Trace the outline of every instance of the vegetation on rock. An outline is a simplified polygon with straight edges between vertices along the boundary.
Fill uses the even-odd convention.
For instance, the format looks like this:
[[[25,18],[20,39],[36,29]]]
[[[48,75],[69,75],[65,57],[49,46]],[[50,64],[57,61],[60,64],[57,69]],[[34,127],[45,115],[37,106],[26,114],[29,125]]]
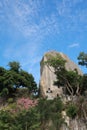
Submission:
[[[41,98],[43,97],[35,98],[36,97],[29,98],[33,95],[31,93],[36,91],[37,90],[37,86],[35,81],[33,75],[21,69],[19,62],[9,62],[9,69],[6,69],[2,67],[0,67],[0,114],[0,130],[51,130],[60,130],[62,125],[63,124],[64,124],[65,119],[62,114],[63,111],[66,112],[67,116],[73,119],[76,117],[80,118],[87,122],[87,94],[86,96],[87,88],[87,75],[79,75],[77,71],[78,70],[70,71],[66,70],[65,65],[66,61],[59,55],[56,57],[48,57],[48,61],[44,63],[49,67],[49,69],[51,65],[54,69],[54,72],[56,76],[57,81],[54,81],[54,85],[61,86],[66,89],[64,94],[66,94],[72,97],[76,97],[75,100],[72,100],[66,104],[63,104],[62,98],[58,97],[52,100],[48,100],[47,98]],[[85,66],[87,67],[87,54],[81,52],[78,58],[79,62],[80,65]]]
[[[77,70],[76,69],[72,71],[68,71],[65,66],[65,63],[68,62],[64,60],[61,56],[62,55],[58,55],[54,57],[50,56],[50,58],[45,62],[48,67],[50,68],[50,66],[54,68],[54,72],[56,76],[56,81],[54,81],[54,83],[55,85],[64,87],[65,91],[65,94],[68,94],[72,96],[77,94],[78,96],[84,88],[82,88],[82,75],[79,75]]]

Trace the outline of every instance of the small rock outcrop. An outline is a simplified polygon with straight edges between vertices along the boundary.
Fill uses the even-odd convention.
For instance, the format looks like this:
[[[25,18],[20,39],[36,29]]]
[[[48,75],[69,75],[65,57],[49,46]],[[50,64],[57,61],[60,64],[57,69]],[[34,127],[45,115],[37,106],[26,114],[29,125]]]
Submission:
[[[52,70],[54,69],[51,67],[50,66],[50,70],[47,66],[48,65],[42,64],[49,59],[47,58],[52,56],[53,57],[54,57],[58,55],[59,54],[62,58],[66,60],[66,64],[65,65],[67,70],[72,70],[77,69],[78,73],[82,75],[82,73],[78,66],[65,55],[65,54],[53,51],[52,51],[50,52],[45,53],[45,54],[42,59],[40,65],[41,66],[40,71],[41,75],[40,82],[40,92],[43,97],[48,97],[48,99],[52,99],[60,95],[60,97],[63,93],[62,87],[59,87],[58,89],[58,87],[54,85],[54,81],[56,80],[56,77]]]

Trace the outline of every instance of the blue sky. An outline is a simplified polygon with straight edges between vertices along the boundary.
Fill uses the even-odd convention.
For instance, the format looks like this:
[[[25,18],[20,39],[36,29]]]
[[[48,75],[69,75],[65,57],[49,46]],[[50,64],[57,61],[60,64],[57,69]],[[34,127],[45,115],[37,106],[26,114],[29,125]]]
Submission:
[[[52,50],[65,53],[67,55],[76,63],[78,62],[77,57],[81,51],[83,51],[87,53],[87,1],[85,0],[0,0],[0,66],[2,66],[6,68],[9,61],[16,61],[20,62],[22,68],[30,73],[32,73],[35,78],[36,82],[39,83],[40,75],[40,63],[41,59],[45,52]]]

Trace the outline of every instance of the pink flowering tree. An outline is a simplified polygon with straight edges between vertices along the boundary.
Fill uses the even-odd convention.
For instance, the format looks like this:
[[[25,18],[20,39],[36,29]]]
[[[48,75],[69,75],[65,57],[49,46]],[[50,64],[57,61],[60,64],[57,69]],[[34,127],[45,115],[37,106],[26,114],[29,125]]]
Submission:
[[[30,98],[26,98],[22,97],[24,98],[19,98],[17,101],[17,105],[22,109],[28,109],[37,105],[37,100],[31,100]]]

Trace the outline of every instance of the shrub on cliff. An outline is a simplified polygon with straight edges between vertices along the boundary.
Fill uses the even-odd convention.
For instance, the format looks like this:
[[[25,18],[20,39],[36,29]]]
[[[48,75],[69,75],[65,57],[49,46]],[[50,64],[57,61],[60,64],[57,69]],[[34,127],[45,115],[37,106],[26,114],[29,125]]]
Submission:
[[[78,109],[76,105],[71,103],[72,104],[69,104],[66,111],[67,115],[68,116],[72,118],[72,119],[75,118],[78,112]]]

